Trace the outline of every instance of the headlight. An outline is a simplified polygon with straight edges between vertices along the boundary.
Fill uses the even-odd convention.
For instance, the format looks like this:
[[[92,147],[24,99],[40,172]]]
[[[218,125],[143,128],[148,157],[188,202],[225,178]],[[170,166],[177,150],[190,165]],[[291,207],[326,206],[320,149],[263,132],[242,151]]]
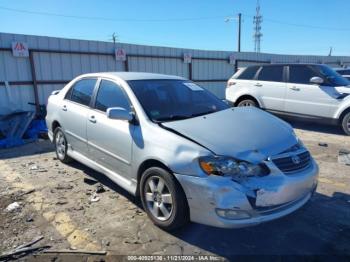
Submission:
[[[293,146],[282,152],[283,153],[287,153],[296,151],[302,149],[306,148],[302,141],[297,137],[297,143]]]
[[[304,148],[305,148],[305,146],[301,139],[300,138],[296,138],[298,139],[298,144],[297,144],[299,148],[299,149]]]
[[[199,164],[201,168],[206,174],[210,175],[227,176],[231,176],[234,178],[253,176],[260,176],[266,174],[266,169],[261,165],[257,165],[249,163],[244,161],[240,161],[230,157],[220,156],[208,156],[204,157],[199,157]]]

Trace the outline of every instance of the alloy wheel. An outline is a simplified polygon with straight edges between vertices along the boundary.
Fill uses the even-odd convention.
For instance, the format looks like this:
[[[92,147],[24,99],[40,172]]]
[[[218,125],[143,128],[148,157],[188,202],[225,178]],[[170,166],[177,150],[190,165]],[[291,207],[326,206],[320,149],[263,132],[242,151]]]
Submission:
[[[145,188],[144,192],[147,205],[147,207],[153,216],[157,219],[161,221],[165,221],[165,220],[169,219],[173,211],[173,198],[167,185],[164,179],[158,176],[152,176],[145,182]]]
[[[64,159],[65,158],[66,150],[66,141],[64,135],[62,131],[58,131],[56,135],[55,143],[56,147],[57,154],[60,159]]]
[[[254,106],[252,102],[251,104],[251,101],[244,101],[244,102],[240,104],[240,106],[245,107],[250,106]]]
[[[255,101],[248,99],[246,100],[241,100],[243,101],[239,102],[238,107],[257,107],[256,103],[255,102]]]

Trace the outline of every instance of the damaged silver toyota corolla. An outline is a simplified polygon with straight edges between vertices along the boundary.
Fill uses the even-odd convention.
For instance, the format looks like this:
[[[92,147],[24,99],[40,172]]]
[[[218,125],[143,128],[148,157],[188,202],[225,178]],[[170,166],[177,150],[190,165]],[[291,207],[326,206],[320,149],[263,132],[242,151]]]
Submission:
[[[54,92],[49,99],[46,118],[50,138],[55,144],[57,157],[63,162],[67,162],[73,158],[106,175],[130,193],[140,196],[145,210],[152,221],[160,227],[169,230],[182,226],[189,220],[196,222],[219,227],[233,228],[253,225],[278,218],[297,210],[309,200],[317,185],[318,167],[308,151],[296,136],[291,126],[283,121],[261,110],[254,108],[231,108],[206,90],[192,82],[179,77],[145,73],[124,73],[100,73],[83,75],[76,78],[60,91]]]

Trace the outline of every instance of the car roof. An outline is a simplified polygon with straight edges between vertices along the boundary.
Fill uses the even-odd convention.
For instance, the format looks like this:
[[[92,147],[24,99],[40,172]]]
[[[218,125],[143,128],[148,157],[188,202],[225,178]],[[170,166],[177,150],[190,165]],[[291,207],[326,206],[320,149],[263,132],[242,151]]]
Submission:
[[[246,67],[259,66],[259,67],[262,66],[288,66],[293,65],[300,66],[317,65],[326,65],[326,64],[310,63],[280,63],[264,64],[260,64],[258,63],[254,65],[250,65]]]
[[[91,73],[82,75],[79,77],[102,77],[118,79],[119,78],[126,81],[133,80],[149,80],[154,79],[152,80],[159,79],[166,79],[181,80],[185,80],[185,78],[177,76],[171,75],[160,74],[143,72],[101,72],[99,73]]]

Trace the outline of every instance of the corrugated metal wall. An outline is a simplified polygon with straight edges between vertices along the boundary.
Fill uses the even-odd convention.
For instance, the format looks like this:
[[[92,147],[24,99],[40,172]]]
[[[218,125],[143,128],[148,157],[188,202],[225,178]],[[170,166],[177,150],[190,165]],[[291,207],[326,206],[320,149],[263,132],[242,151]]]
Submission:
[[[67,81],[82,73],[105,71],[136,71],[153,72],[177,75],[192,79],[207,88],[219,97],[224,98],[225,81],[234,73],[234,65],[229,64],[229,56],[234,54],[238,67],[243,67],[258,62],[263,63],[299,62],[312,63],[325,63],[337,68],[344,64],[350,64],[350,57],[306,56],[266,54],[259,54],[251,52],[244,52],[240,53],[219,51],[210,51],[137,45],[120,43],[115,44],[106,42],[78,40],[47,37],[0,33],[0,115],[15,110],[34,110],[33,106],[27,104],[34,101],[32,75],[29,58],[14,58],[12,52],[6,49],[10,48],[13,41],[20,41],[27,42],[30,50],[34,50],[33,57],[36,76],[38,83],[38,95],[41,104],[45,104],[48,96],[52,91],[63,87],[63,83],[55,84],[55,81]],[[127,68],[125,62],[115,61],[113,54],[116,47],[124,48],[128,54]],[[182,59],[184,52],[192,55],[192,64],[189,71],[189,64],[185,64]],[[30,82],[19,85],[6,85],[5,82],[15,82]],[[39,83],[45,80],[45,84]]]

